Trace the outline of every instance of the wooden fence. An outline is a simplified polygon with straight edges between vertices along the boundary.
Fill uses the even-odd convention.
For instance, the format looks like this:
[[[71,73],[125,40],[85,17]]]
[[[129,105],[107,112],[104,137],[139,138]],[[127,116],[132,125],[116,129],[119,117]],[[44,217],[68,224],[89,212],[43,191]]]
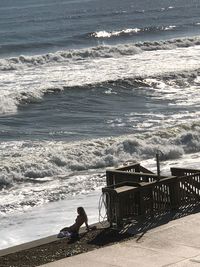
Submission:
[[[189,204],[194,204],[199,203],[200,199],[200,170],[193,169],[177,168],[171,168],[171,173],[177,177],[177,184],[178,190],[177,194],[178,202],[178,206],[183,206]]]
[[[106,195],[107,210],[108,220],[111,224],[115,224],[119,226],[125,221],[132,219],[137,219],[143,217],[153,216],[157,214],[161,214],[167,211],[190,205],[200,204],[200,170],[197,170],[172,168],[171,171],[172,176],[167,177],[154,174],[139,164],[136,164],[112,170],[107,170],[106,174],[107,178],[107,187],[103,188],[102,190]]]

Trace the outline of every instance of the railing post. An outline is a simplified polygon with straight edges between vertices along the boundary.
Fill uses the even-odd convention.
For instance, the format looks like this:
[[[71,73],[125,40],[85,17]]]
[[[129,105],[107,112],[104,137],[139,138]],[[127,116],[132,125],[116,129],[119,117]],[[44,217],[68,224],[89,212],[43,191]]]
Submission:
[[[156,161],[157,169],[158,181],[160,178],[160,165],[159,158],[159,154],[157,151],[156,156]]]
[[[140,207],[139,205],[139,212],[140,214],[139,215],[143,217],[145,215],[145,211],[144,196],[144,191],[142,187],[140,187],[139,196],[139,201],[140,199],[139,203]]]
[[[178,209],[179,207],[180,200],[179,197],[179,182],[177,177],[175,177],[173,181],[169,184],[169,189],[170,197],[171,209],[174,210]]]
[[[160,178],[160,157],[159,157],[161,153],[163,156],[163,152],[159,150],[157,150],[156,157],[157,172],[158,179],[157,179],[159,182]]]
[[[121,218],[122,220],[121,215],[122,209],[119,197],[116,197],[116,223],[117,227],[121,227],[122,225],[122,223]]]
[[[107,186],[109,186],[113,184],[113,174],[111,172],[107,171],[106,172],[106,182]]]

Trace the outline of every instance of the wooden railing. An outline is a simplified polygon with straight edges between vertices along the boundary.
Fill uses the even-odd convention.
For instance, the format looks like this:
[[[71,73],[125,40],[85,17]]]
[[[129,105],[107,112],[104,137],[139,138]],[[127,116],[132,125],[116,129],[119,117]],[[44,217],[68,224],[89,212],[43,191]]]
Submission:
[[[167,176],[163,176],[159,177],[152,172],[145,168],[140,165],[141,164],[136,163],[136,164],[121,167],[114,170],[107,170],[106,173],[106,178],[107,186],[119,183],[126,181],[139,182],[151,182],[165,177]]]
[[[200,170],[195,169],[177,168],[171,168],[171,172],[172,174],[177,176],[178,184],[178,193],[177,191],[178,199],[178,206],[182,206],[188,204],[194,204],[199,202],[200,200]]]
[[[196,170],[175,168],[171,169],[172,175],[174,175],[169,177],[163,176],[158,176],[150,172],[146,173],[140,172],[142,170],[148,171],[148,170],[139,165],[139,166],[134,165],[130,169],[126,167],[125,169],[120,168],[116,170],[109,170],[106,172],[107,176],[107,186],[101,190],[107,195],[107,208],[108,220],[112,224],[122,225],[125,220],[134,219],[162,214],[162,213],[190,205],[196,205],[200,203],[200,171]]]
[[[154,173],[144,167],[139,164],[141,163],[133,163],[135,164],[131,164],[116,168],[115,170],[121,171],[134,172],[150,173],[152,174]]]
[[[133,163],[135,164],[131,164],[119,167],[114,170],[118,170],[121,171],[134,172],[138,172],[149,173],[153,174],[153,172],[152,172],[141,165],[139,164],[141,163]]]
[[[200,170],[196,169],[182,168],[171,168],[171,174],[174,176],[186,176],[191,175],[195,173],[200,173]]]

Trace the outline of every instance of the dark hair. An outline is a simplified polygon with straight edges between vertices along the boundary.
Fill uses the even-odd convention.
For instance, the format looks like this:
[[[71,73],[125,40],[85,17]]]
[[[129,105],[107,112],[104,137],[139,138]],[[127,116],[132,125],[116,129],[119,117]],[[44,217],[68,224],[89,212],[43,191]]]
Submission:
[[[78,207],[77,210],[78,214],[85,217],[85,220],[88,220],[87,215],[83,207]]]

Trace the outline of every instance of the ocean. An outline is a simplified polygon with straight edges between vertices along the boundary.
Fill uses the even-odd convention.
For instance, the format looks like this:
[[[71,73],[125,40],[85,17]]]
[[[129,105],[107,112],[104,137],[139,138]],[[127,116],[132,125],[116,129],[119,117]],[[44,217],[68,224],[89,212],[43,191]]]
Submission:
[[[200,150],[200,20],[200,2],[196,0],[114,0],[0,0],[0,233],[1,237],[0,249],[57,233],[61,228],[72,223],[76,216],[76,207],[84,206],[88,215],[90,223],[97,222],[99,218],[99,201],[101,194],[101,188],[105,186],[105,168],[119,166],[127,162],[137,161],[156,172],[155,154],[158,150],[162,151],[161,174],[168,174],[171,166],[199,168]]]

